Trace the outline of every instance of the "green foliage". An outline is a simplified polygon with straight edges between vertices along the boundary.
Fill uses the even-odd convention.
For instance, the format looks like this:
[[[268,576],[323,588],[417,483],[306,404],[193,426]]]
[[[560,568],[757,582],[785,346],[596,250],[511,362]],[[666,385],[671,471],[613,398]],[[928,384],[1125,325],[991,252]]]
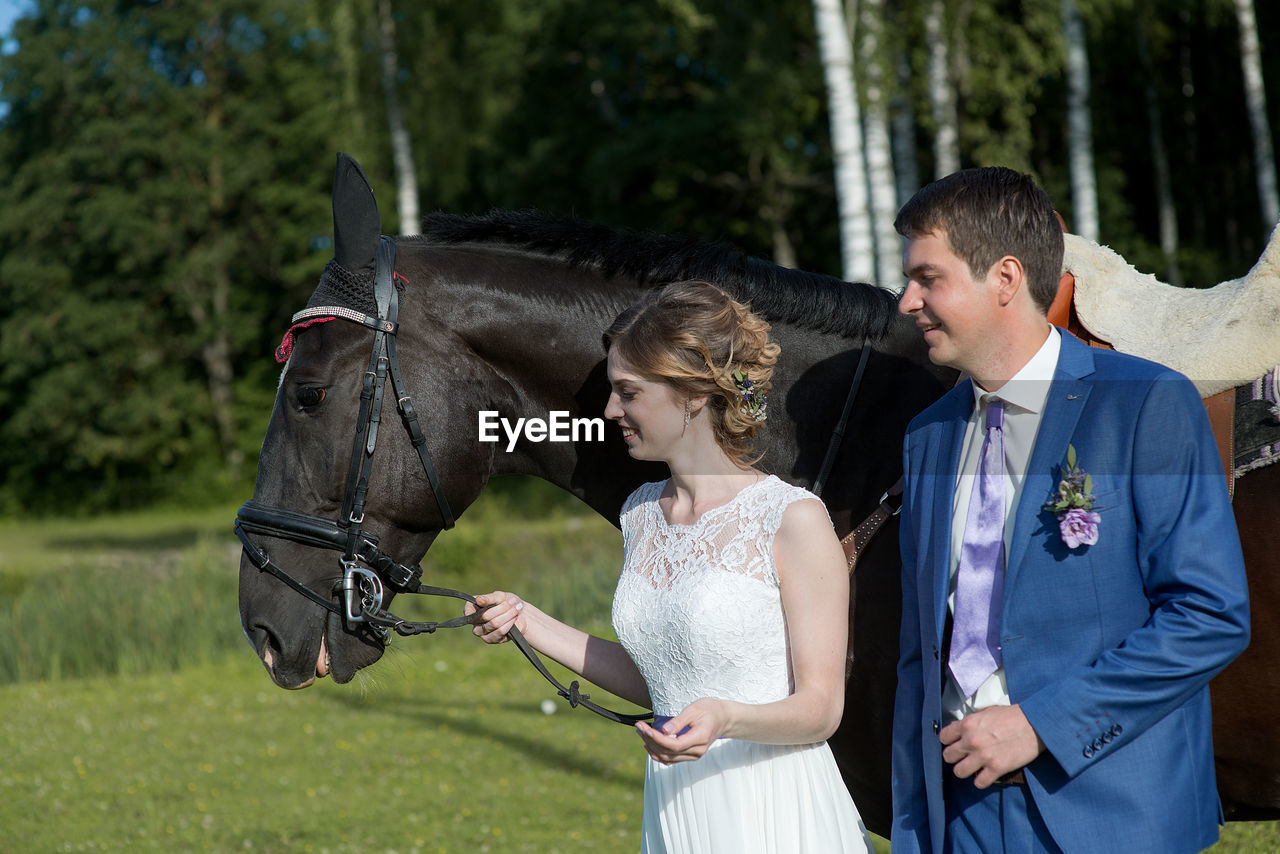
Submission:
[[[961,85],[964,115],[962,134],[974,164],[1001,164],[1026,172],[1034,171],[1033,153],[1037,109],[1033,106],[1043,101],[1044,86],[1057,80],[1065,66],[1059,3],[1023,3],[1018,27],[1009,26],[1014,10],[1006,3],[974,3],[965,27],[969,67]]]
[[[70,513],[243,494],[248,487],[279,371],[269,356],[290,314],[303,304],[330,252],[329,182],[335,150],[358,157],[383,197],[384,230],[397,228],[375,4],[348,0],[124,0],[31,0],[0,62],[0,473],[0,514]],[[532,206],[619,226],[728,240],[759,256],[793,245],[801,267],[828,273],[839,268],[825,88],[817,57],[811,0],[753,4],[667,0],[636,2],[487,0],[395,2],[400,100],[413,144],[423,208],[469,213]],[[1225,0],[1078,0],[1089,45],[1095,156],[1103,240],[1145,271],[1164,273],[1145,95],[1154,92],[1174,180],[1183,278],[1198,287],[1237,277],[1252,265],[1263,245],[1233,10]],[[1064,50],[1058,0],[945,0],[952,76],[959,95],[961,164],[1003,163],[1037,174],[1071,222],[1066,164]],[[915,123],[915,159],[928,177],[932,160],[923,15],[936,0],[885,3],[880,61],[889,69],[905,54],[908,77],[882,72],[885,92]],[[1255,3],[1266,81],[1280,80],[1280,4]],[[1150,50],[1149,72],[1136,58],[1139,32]],[[1280,87],[1270,87],[1272,126],[1280,114]]]
[[[0,524],[0,637],[0,683],[78,678],[87,676],[161,672],[216,660],[246,646],[234,618],[238,545],[230,531],[234,508],[226,507],[199,515],[152,512],[144,516],[112,516],[87,521]]]
[[[797,243],[806,266],[819,270],[837,267],[833,241],[818,242],[817,234],[834,234],[834,200],[826,211],[800,204],[800,188],[830,188],[825,98],[812,29],[812,9],[806,1],[745,7],[740,4],[630,3],[607,6],[583,0],[561,0],[544,5],[539,37],[526,58],[518,109],[510,112],[499,129],[493,158],[483,160],[485,203],[511,207],[536,206],[639,229],[676,231],[730,239],[754,253],[768,255],[774,250],[770,219],[782,222]]]
[[[0,60],[0,78],[9,111],[3,122],[3,168],[9,179],[0,190],[0,276],[7,311],[0,332],[0,465],[6,472],[0,507],[31,509],[78,506],[90,509],[151,501],[169,492],[172,483],[217,468],[234,468],[242,442],[236,434],[235,378],[269,349],[268,320],[277,331],[283,306],[303,298],[325,258],[310,251],[310,240],[327,216],[327,165],[332,159],[334,106],[327,101],[322,71],[331,61],[320,42],[296,26],[305,6],[291,0],[242,0],[198,9],[146,3],[42,3],[14,29],[20,49]]]
[[[1187,284],[1206,286],[1242,275],[1256,260],[1273,225],[1260,220],[1240,66],[1237,22],[1230,3],[1219,0],[1076,0],[1084,21],[1090,70],[1091,108],[1102,239],[1144,271],[1163,275],[1165,267],[1159,245],[1158,206],[1146,108],[1146,87],[1154,87],[1162,120],[1161,135],[1169,155],[1180,235],[1180,261]],[[946,0],[952,78],[959,92],[961,166],[1001,164],[1031,172],[1041,179],[1070,226],[1073,217],[1067,167],[1065,49],[1058,1]],[[927,98],[928,60],[922,17],[934,0],[912,0],[898,7],[901,33],[909,47],[911,77],[907,90],[918,125],[925,129],[916,159],[923,164],[932,163],[928,133],[933,127]],[[1280,31],[1280,4],[1255,3],[1266,81],[1280,80],[1280,54],[1270,36]],[[1150,73],[1142,70],[1137,47],[1140,29],[1145,33],[1151,57]],[[1280,127],[1280,99],[1273,84],[1268,91],[1272,128]]]
[[[0,593],[0,600],[7,606],[0,615],[0,630],[8,640],[0,671],[0,683],[159,672],[210,662],[245,646],[238,628],[220,608],[235,599],[236,575],[227,571],[229,552],[225,547],[213,552],[207,546],[178,558],[172,566],[116,567],[69,572],[33,584],[31,575],[12,576],[24,582]]]

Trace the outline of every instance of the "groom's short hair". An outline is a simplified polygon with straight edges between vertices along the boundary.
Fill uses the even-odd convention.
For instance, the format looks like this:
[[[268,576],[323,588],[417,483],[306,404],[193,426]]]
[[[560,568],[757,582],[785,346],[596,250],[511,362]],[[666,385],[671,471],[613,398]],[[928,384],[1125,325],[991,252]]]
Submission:
[[[982,276],[1004,255],[1016,256],[1023,265],[1030,293],[1037,306],[1046,314],[1056,295],[1060,279],[1064,249],[1062,227],[1048,195],[1030,176],[1005,167],[983,167],[957,171],[922,188],[900,209],[894,224],[897,232],[908,239],[934,233],[944,234],[954,254],[966,262],[974,276]]]

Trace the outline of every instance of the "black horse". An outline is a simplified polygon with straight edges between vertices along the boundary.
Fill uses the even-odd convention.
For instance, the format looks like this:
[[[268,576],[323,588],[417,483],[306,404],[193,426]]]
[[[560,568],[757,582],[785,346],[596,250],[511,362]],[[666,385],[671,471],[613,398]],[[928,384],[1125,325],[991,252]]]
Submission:
[[[384,239],[372,191],[355,162],[340,156],[334,190],[335,258],[285,340],[293,343],[262,449],[254,498],[241,511],[240,611],[243,628],[277,685],[302,688],[326,673],[343,683],[382,655],[390,624],[402,633],[431,627],[382,618],[395,590],[417,588],[416,565],[434,540],[498,473],[533,474],[572,492],[614,523],[624,499],[637,485],[666,476],[664,467],[631,461],[617,432],[570,442],[480,442],[480,412],[499,418],[600,417],[608,394],[600,334],[617,314],[652,288],[680,279],[706,279],[721,285],[771,320],[782,350],[767,424],[762,467],[793,483],[811,487],[821,469],[864,352],[865,370],[822,496],[842,536],[869,514],[901,473],[900,444],[907,422],[955,380],[954,373],[931,366],[917,331],[897,316],[894,296],[874,287],[777,267],[726,248],[673,237],[630,234],[532,214],[499,214],[475,220],[442,215],[427,218],[425,238]],[[1212,683],[1219,790],[1227,817],[1253,821],[1280,818],[1280,774],[1271,699],[1278,690],[1280,574],[1276,573],[1275,499],[1280,493],[1280,465],[1243,478],[1234,499],[1254,604],[1252,647]],[[900,606],[897,525],[891,520],[863,554],[855,575],[844,721],[830,743],[868,828],[884,835],[888,831],[891,727]]]
[[[425,440],[423,452],[443,495],[438,499],[407,431],[389,411],[377,430],[376,463],[365,469],[368,497],[361,501],[360,537],[403,568],[415,565],[444,527],[476,498],[492,475],[533,474],[570,491],[615,524],[624,498],[642,482],[664,478],[665,468],[631,460],[613,424],[602,441],[506,443],[479,442],[479,412],[496,412],[510,421],[564,411],[570,417],[600,417],[608,394],[601,334],[615,316],[653,287],[684,278],[717,282],[771,320],[783,354],[775,375],[762,467],[791,482],[810,487],[822,464],[865,346],[870,357],[822,496],[841,535],[869,514],[901,473],[901,438],[908,420],[943,391],[951,377],[929,364],[917,331],[897,316],[895,296],[881,289],[775,266],[725,247],[672,237],[625,233],[524,212],[473,219],[436,215],[428,218],[425,237],[395,240],[395,294],[399,312],[393,351],[402,366],[394,397],[409,397]],[[379,315],[374,284],[381,225],[372,192],[355,162],[340,155],[334,190],[335,258],[291,334],[292,346],[263,445],[252,506],[304,513],[313,538],[253,535],[253,546],[315,595],[295,595],[246,554],[240,565],[240,609],[243,628],[278,686],[299,689],[325,673],[342,683],[383,655],[385,631],[321,605],[345,573],[335,550],[350,531],[352,441],[368,442],[361,396],[372,344],[383,333],[349,318]],[[896,524],[890,521],[859,560],[851,609],[850,666],[844,723],[830,742],[867,825],[885,833],[889,815],[889,752],[900,599]],[[329,307],[343,307],[345,319],[329,322]],[[371,582],[357,573],[352,587]]]

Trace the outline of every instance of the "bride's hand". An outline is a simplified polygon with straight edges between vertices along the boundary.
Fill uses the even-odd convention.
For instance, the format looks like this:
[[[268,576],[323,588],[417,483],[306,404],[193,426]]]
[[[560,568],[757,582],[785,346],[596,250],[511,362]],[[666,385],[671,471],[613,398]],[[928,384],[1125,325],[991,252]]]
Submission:
[[[636,729],[645,745],[646,751],[654,760],[666,765],[677,762],[692,761],[701,758],[715,741],[722,736],[729,722],[728,708],[724,702],[716,699],[703,698],[693,702],[659,729],[644,722],[636,723]]]
[[[484,609],[483,620],[473,625],[473,633],[487,643],[494,644],[509,640],[508,633],[513,626],[523,633],[525,626],[525,619],[522,612],[525,606],[522,600],[513,594],[500,591],[496,591],[492,593],[475,596],[476,606],[469,602],[464,605],[464,614],[471,615],[479,609]]]

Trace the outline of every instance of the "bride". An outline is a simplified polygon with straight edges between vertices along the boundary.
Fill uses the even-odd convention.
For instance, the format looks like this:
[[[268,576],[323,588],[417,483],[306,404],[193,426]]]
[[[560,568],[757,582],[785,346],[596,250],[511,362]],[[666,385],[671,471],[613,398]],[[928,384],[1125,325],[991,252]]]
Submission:
[[[823,504],[813,494],[753,468],[752,441],[766,417],[766,394],[780,347],[768,340],[768,324],[716,287],[699,281],[673,284],[621,314],[604,335],[611,392],[604,416],[618,423],[631,457],[667,463],[670,479],[640,486],[622,506],[624,561],[612,611],[618,643],[591,636],[556,620],[513,594],[499,591],[476,598],[487,611],[474,632],[488,643],[500,643],[514,624],[534,648],[608,691],[654,711],[654,723],[635,725],[647,752],[641,852],[671,854],[872,851],[870,840],[826,743],[842,715],[849,587],[843,554]]]

